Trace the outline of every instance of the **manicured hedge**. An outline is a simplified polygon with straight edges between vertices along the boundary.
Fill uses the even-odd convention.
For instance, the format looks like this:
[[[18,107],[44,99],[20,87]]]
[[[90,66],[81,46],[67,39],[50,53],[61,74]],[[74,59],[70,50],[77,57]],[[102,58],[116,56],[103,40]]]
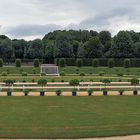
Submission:
[[[108,63],[110,59],[111,58],[98,58],[100,68],[101,67],[108,67]],[[125,59],[120,59],[122,58],[118,59],[120,58],[114,59],[116,58],[113,59],[114,63],[114,67],[124,67],[124,60],[127,60]],[[76,66],[76,63],[77,59],[75,58],[69,58],[71,59],[67,58],[63,58],[65,59],[66,66]],[[140,67],[140,59],[130,59],[131,68],[132,67]],[[81,65],[86,66],[93,66],[93,59],[82,59],[82,63],[84,63]],[[59,60],[61,59],[55,59],[55,62],[58,62],[55,64],[59,65]]]

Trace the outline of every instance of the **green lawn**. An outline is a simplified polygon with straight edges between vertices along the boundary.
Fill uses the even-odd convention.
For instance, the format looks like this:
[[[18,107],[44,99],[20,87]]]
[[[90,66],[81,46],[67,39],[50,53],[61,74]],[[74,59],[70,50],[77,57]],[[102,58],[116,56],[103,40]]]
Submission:
[[[63,71],[67,74],[78,74],[82,73],[89,74],[98,74],[102,73],[112,75],[110,74],[114,74],[116,75],[122,73],[120,74],[129,75],[140,75],[140,68],[131,68],[115,67],[116,68],[100,67],[96,68],[90,67],[80,67],[82,68],[74,67],[66,67],[62,68],[59,68],[60,72]],[[27,72],[29,74],[35,74],[33,73],[39,74],[40,72],[40,68],[28,67],[23,67],[19,68],[13,67],[3,67],[1,68],[0,69],[0,73],[5,72],[9,73],[10,74],[21,74],[23,72]]]
[[[80,67],[82,68],[74,67],[67,67],[63,68],[60,68],[60,71],[63,71],[67,74],[77,74],[75,73],[79,74],[77,73],[81,74],[79,73],[92,74],[97,74],[101,73],[108,74],[118,74],[122,73],[120,74],[131,75],[140,75],[140,68],[130,68],[116,67],[112,68],[104,67],[92,68],[94,67]]]
[[[140,134],[140,96],[118,96],[116,97],[0,97],[0,138],[74,138],[95,137],[112,136],[121,135]]]
[[[44,78],[46,78],[48,82],[53,82],[51,81],[59,82],[63,81],[68,82],[73,79],[79,79],[77,80],[86,82],[87,80],[87,82],[93,80],[91,81],[98,82],[106,78],[112,80],[112,82],[119,82],[117,81],[121,80],[125,82],[129,81],[127,80],[133,78],[132,76],[124,77],[118,77],[114,76],[116,77],[104,76],[62,76],[58,77],[57,75],[57,77],[53,76],[42,76],[44,77],[36,76],[11,76],[7,75],[9,76],[1,76],[0,78],[0,82],[4,82],[3,81],[8,79],[15,80],[17,82],[21,82],[25,81],[26,82],[30,82],[35,81],[36,83],[39,79]]]
[[[23,72],[27,72],[29,74],[40,73],[40,68],[28,67],[23,67],[19,68],[15,67],[4,67],[0,68],[0,73],[5,72],[7,72],[9,74],[21,74]]]

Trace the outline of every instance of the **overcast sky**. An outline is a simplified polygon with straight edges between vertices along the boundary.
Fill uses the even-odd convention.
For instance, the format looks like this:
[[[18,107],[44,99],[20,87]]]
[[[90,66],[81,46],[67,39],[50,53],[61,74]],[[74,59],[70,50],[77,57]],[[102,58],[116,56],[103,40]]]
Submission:
[[[90,29],[98,31],[105,30],[109,30],[112,34],[112,35],[116,34],[120,30],[133,30],[140,33],[140,0],[0,0],[0,34],[4,34],[7,35],[11,38],[23,38],[27,40],[37,38],[41,38],[48,32],[60,29],[86,29],[90,30]]]

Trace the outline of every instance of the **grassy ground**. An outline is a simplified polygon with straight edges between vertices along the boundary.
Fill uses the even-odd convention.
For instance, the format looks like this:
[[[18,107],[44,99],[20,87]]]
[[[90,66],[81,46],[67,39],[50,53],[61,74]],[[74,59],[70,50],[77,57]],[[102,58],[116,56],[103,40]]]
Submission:
[[[128,78],[129,79],[133,78],[129,76],[127,77],[118,77],[102,76],[62,76],[58,77],[57,75],[57,77],[53,76],[43,76],[43,78],[46,78],[48,82],[52,82],[52,81],[56,82],[60,82],[63,81],[68,82],[73,79],[78,79],[80,81],[85,81],[87,82],[93,80],[91,81],[98,82],[106,78],[112,80],[112,82],[118,82],[120,80],[124,82],[128,82]],[[15,80],[17,82],[21,82],[25,81],[26,82],[30,82],[34,81],[36,82],[40,79],[42,78],[39,76],[0,76],[0,82],[1,82],[8,79]]]
[[[140,96],[134,97],[136,96],[129,97],[120,96],[116,97],[42,97],[44,98],[38,97],[0,97],[0,138],[72,138],[95,137],[110,136],[136,134],[140,134],[140,103],[139,105],[140,100]]]
[[[119,74],[121,73],[127,75],[140,75],[140,68],[128,68],[128,69],[121,67],[110,68],[104,67],[92,68],[94,67],[80,67],[82,68],[74,67],[66,67],[64,68],[59,68],[60,72],[63,71],[65,71],[66,74],[78,74],[82,73],[89,74],[98,74],[102,73],[109,74]],[[2,67],[4,68],[0,68],[0,73],[4,72],[8,72],[10,74],[21,74],[22,72],[26,72],[30,74],[39,73],[40,73],[40,68],[28,67],[23,67],[19,68],[13,67]]]
[[[28,67],[23,67],[19,68],[15,67],[4,67],[0,68],[0,73],[5,72],[9,73],[10,74],[21,74],[23,72],[27,72],[29,74],[40,73],[40,68]]]
[[[118,74],[122,73],[120,74],[131,75],[140,75],[140,68],[130,68],[116,67],[112,68],[104,67],[92,68],[94,67],[80,67],[82,68],[74,67],[67,67],[63,68],[60,68],[60,71],[65,71],[66,74],[77,74],[75,73],[79,74],[77,73],[93,74],[98,74],[102,73],[109,74]]]

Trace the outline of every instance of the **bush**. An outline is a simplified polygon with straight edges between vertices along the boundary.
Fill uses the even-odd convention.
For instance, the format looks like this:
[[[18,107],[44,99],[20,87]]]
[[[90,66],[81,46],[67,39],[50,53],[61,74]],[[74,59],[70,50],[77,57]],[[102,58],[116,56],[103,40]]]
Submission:
[[[38,85],[41,85],[42,87],[46,85],[47,84],[47,80],[45,79],[39,79],[38,81]]]
[[[122,77],[123,75],[123,73],[118,73],[117,76]]]
[[[124,91],[125,90],[121,89],[118,91],[120,95],[123,95]]]
[[[0,67],[3,67],[3,59],[0,59]]]
[[[65,67],[66,65],[66,60],[64,58],[60,58],[62,59],[59,59],[59,66],[61,67]]]
[[[3,76],[7,76],[8,75],[7,72],[2,72],[1,76],[2,75]]]
[[[22,76],[27,76],[28,75],[27,72],[22,72]]]
[[[34,75],[35,73],[36,75],[36,68],[34,68],[32,70]]]
[[[80,73],[80,76],[85,76],[85,73]]]
[[[50,81],[53,83],[56,81],[53,79]]]
[[[131,66],[130,59],[125,59],[124,62],[124,68],[129,68]]]
[[[91,96],[93,92],[93,89],[88,89],[87,91],[89,96]]]
[[[76,62],[76,66],[78,67],[82,67],[83,66],[83,62],[82,59],[77,59]]]
[[[104,76],[105,74],[105,72],[101,71],[99,72],[99,76]]]
[[[97,59],[93,59],[92,64],[93,67],[99,67],[99,60]]]
[[[109,68],[113,68],[114,66],[114,62],[115,64],[114,59],[109,59],[108,62],[108,66]]]
[[[74,86],[74,87],[79,85],[79,80],[75,79],[74,80],[70,80],[69,85]]]
[[[20,72],[22,75],[23,70],[21,67]]]
[[[40,65],[39,59],[34,59],[34,67],[39,67]]]
[[[46,73],[43,73],[42,71],[41,76],[46,76]]]
[[[56,90],[57,97],[58,96],[60,96],[62,92],[59,88],[58,90]]]
[[[65,76],[65,72],[63,70],[61,73],[60,71],[60,76]]]
[[[15,63],[16,67],[21,67],[21,59],[16,59]]]

